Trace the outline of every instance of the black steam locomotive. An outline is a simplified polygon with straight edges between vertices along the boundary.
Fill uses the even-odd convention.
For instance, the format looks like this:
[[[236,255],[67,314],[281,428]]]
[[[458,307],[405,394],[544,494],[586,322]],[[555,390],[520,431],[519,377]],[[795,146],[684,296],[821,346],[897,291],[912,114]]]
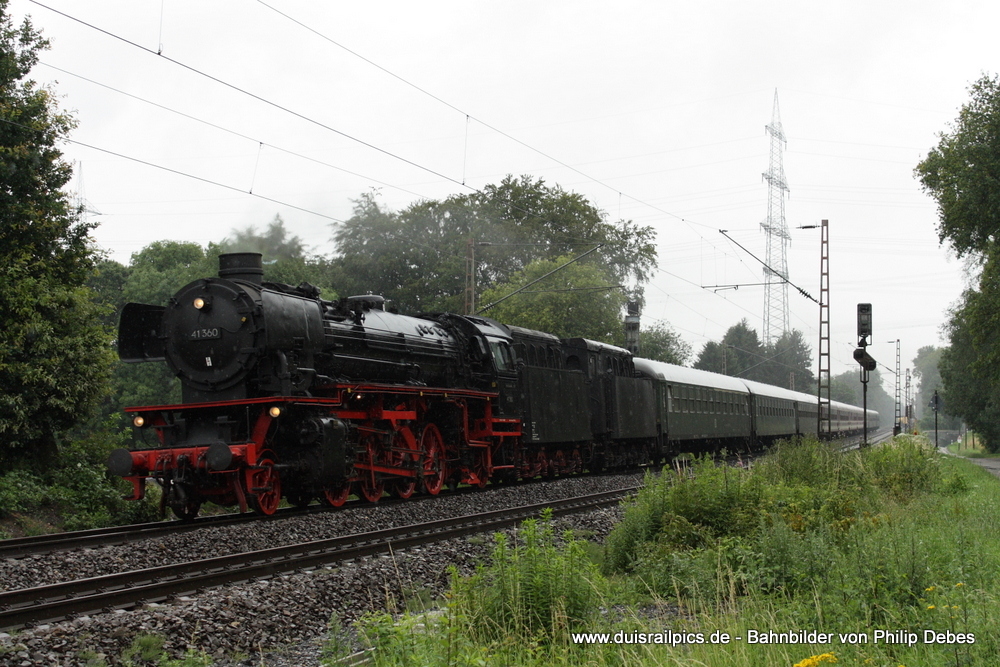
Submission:
[[[165,307],[130,303],[122,311],[118,342],[119,356],[126,362],[165,361],[182,382],[182,404],[127,408],[145,446],[111,453],[109,471],[133,481],[133,499],[142,498],[150,476],[163,487],[162,501],[182,518],[193,518],[205,500],[271,515],[283,497],[300,506],[317,499],[337,507],[353,493],[374,503],[387,491],[405,499],[418,491],[436,496],[444,486],[485,484],[656,462],[676,451],[748,447],[809,430],[816,418],[816,398],[714,374],[638,359],[624,349],[583,339],[560,339],[550,334],[504,325],[487,318],[443,313],[409,317],[387,310],[382,296],[366,295],[331,301],[320,299],[317,287],[265,282],[259,253],[235,253],[220,256],[219,278],[202,278],[182,288]],[[836,403],[831,414],[835,432],[847,433],[861,429],[862,410]]]

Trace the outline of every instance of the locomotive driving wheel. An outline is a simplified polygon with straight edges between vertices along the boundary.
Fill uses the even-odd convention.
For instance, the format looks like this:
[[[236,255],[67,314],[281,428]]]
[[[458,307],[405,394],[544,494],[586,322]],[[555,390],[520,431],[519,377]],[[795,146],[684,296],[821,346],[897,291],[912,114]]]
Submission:
[[[281,490],[280,477],[274,467],[275,461],[272,454],[265,452],[258,461],[257,465],[250,468],[247,472],[246,478],[249,486],[247,496],[254,510],[262,515],[272,515],[277,509],[281,499]]]
[[[324,488],[321,500],[324,504],[334,507],[340,507],[344,505],[351,493],[351,483],[346,481],[339,485]]]
[[[418,457],[415,440],[409,427],[404,426],[396,432],[393,442],[393,450],[390,454],[390,466],[408,468]],[[415,477],[402,477],[391,482],[390,490],[397,498],[408,499],[414,494],[417,484]]]
[[[558,449],[554,457],[549,462],[549,476],[560,475],[564,475],[566,472],[566,458],[562,449]]]
[[[432,422],[424,428],[420,442],[420,451],[423,456],[422,477],[424,487],[428,494],[433,495],[439,494],[448,474],[446,456],[443,440],[439,430]]]
[[[385,489],[385,482],[375,470],[360,470],[359,495],[372,503],[377,502],[382,496]],[[372,435],[365,437],[365,463],[373,467],[380,464],[380,449],[378,439]]]

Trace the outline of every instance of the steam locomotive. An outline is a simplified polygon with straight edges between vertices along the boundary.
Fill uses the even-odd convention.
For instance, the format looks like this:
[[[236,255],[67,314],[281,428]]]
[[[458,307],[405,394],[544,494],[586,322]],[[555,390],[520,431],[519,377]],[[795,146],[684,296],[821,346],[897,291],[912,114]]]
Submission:
[[[306,283],[296,286],[264,281],[260,253],[221,254],[219,277],[202,278],[182,287],[165,306],[130,303],[121,312],[118,353],[125,362],[165,361],[182,382],[182,404],[129,408],[139,445],[110,454],[108,469],[133,483],[132,499],[143,498],[148,477],[162,486],[162,502],[180,518],[192,519],[206,500],[272,515],[283,497],[296,506],[316,500],[339,507],[353,494],[375,503],[387,492],[402,498],[464,484],[475,486],[659,462],[679,451],[747,449],[810,430],[818,415],[815,397],[744,380],[633,357],[626,349],[580,338],[561,339],[550,334],[502,324],[484,317],[437,313],[409,317],[386,309],[383,297],[368,294],[330,301],[319,298],[319,289]],[[831,431],[845,435],[862,429],[862,410],[835,402],[831,407]],[[877,424],[877,414],[869,410],[869,425]]]

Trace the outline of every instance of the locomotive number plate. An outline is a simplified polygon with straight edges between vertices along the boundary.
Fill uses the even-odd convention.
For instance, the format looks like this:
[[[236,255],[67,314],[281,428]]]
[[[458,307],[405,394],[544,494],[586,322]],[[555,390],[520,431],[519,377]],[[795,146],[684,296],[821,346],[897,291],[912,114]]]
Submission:
[[[195,340],[204,340],[221,338],[221,329],[216,327],[217,328],[202,328],[193,330],[190,335],[190,339]]]

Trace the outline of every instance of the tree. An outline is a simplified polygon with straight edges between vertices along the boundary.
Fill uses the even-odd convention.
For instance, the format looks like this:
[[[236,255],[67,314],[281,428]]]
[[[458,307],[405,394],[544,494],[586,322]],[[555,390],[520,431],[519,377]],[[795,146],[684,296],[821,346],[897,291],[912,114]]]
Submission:
[[[763,353],[766,359],[762,367],[760,376],[770,384],[791,388],[807,393],[815,389],[815,378],[811,368],[812,360],[811,349],[805,341],[802,332],[797,329],[785,333],[770,346],[765,346]]]
[[[745,318],[728,329],[721,342],[711,341],[705,344],[693,368],[750,379],[757,379],[757,372],[749,372],[760,365],[763,350],[757,332],[750,327]]]
[[[756,331],[743,319],[727,331],[721,342],[711,341],[705,344],[694,367],[701,369],[788,388],[792,386],[799,391],[808,392],[813,390],[815,381],[811,369],[811,351],[800,331],[794,330],[784,334],[770,346],[762,344]]]
[[[949,131],[941,134],[940,142],[916,168],[915,172],[926,191],[937,200],[939,212],[939,235],[942,242],[948,241],[958,255],[969,255],[978,261],[982,268],[977,285],[967,290],[951,314],[948,326],[950,345],[941,355],[939,366],[942,381],[945,410],[961,418],[980,433],[987,448],[1000,452],[1000,334],[1000,260],[996,248],[997,235],[1000,231],[1000,79],[996,76],[983,76],[970,87],[970,101],[962,107],[958,118]]]
[[[541,282],[489,309],[483,314],[504,323],[547,332],[562,338],[581,337],[612,344],[620,344],[623,334],[622,310],[628,298],[619,288],[607,289],[612,284],[606,272],[599,266],[577,263],[567,266]],[[495,302],[567,262],[572,257],[561,257],[551,260],[537,260],[513,277],[513,281],[495,286],[482,295],[483,305]]]
[[[947,326],[951,345],[942,352],[939,368],[944,389],[942,393],[945,411],[963,419],[968,426],[981,434],[985,447],[991,451],[1000,451],[1000,368],[996,365],[1000,359],[1000,343],[998,331],[1000,324],[1000,263],[993,260],[987,262],[980,277],[979,288],[965,291],[961,302],[952,312]]]
[[[895,399],[884,389],[880,369],[870,371],[867,395],[867,409],[879,412],[882,427],[891,426],[895,415]],[[831,378],[831,400],[840,402],[859,407],[864,403],[863,386],[860,381],[860,366],[858,369],[846,371]]]
[[[365,194],[355,202],[354,216],[333,229],[338,254],[333,263],[334,287],[342,294],[376,292],[394,301],[402,312],[435,311],[463,312],[469,242],[474,241],[476,286],[479,294],[499,284],[513,282],[514,276],[535,261],[581,254],[600,242],[606,245],[581,263],[601,266],[611,284],[642,283],[656,262],[652,229],[622,221],[611,225],[604,214],[580,195],[544,183],[541,179],[507,177],[499,184],[487,186],[479,193],[418,202],[396,213],[380,207],[375,193]]]
[[[982,77],[970,87],[970,101],[964,105],[950,132],[941,133],[939,143],[915,169],[915,173],[928,193],[936,199],[939,212],[938,232],[941,242],[948,241],[959,256],[969,253],[985,254],[992,253],[1000,226],[1000,119],[1000,79],[996,75]]]
[[[640,330],[639,335],[640,344],[638,356],[677,365],[684,365],[689,361],[692,353],[690,345],[684,341],[673,329],[662,323],[658,323],[650,327]]]
[[[919,349],[916,356],[913,360],[913,375],[919,384],[914,401],[916,413],[919,419],[921,427],[926,430],[934,427],[934,410],[929,406],[936,390],[940,397],[945,392],[939,367],[943,356],[947,349],[933,346],[924,346]],[[943,403],[938,415],[939,428],[953,430],[960,428],[961,424],[960,420],[950,413],[948,403]]]
[[[106,331],[100,323],[101,308],[92,301],[85,284],[94,268],[95,256],[88,243],[91,226],[81,222],[64,189],[73,174],[57,146],[74,126],[74,119],[58,110],[55,93],[27,78],[41,51],[49,46],[27,19],[16,29],[7,13],[7,0],[0,0],[0,323],[0,465],[44,467],[57,460],[60,440],[69,428],[88,415],[105,391],[112,356]]]

